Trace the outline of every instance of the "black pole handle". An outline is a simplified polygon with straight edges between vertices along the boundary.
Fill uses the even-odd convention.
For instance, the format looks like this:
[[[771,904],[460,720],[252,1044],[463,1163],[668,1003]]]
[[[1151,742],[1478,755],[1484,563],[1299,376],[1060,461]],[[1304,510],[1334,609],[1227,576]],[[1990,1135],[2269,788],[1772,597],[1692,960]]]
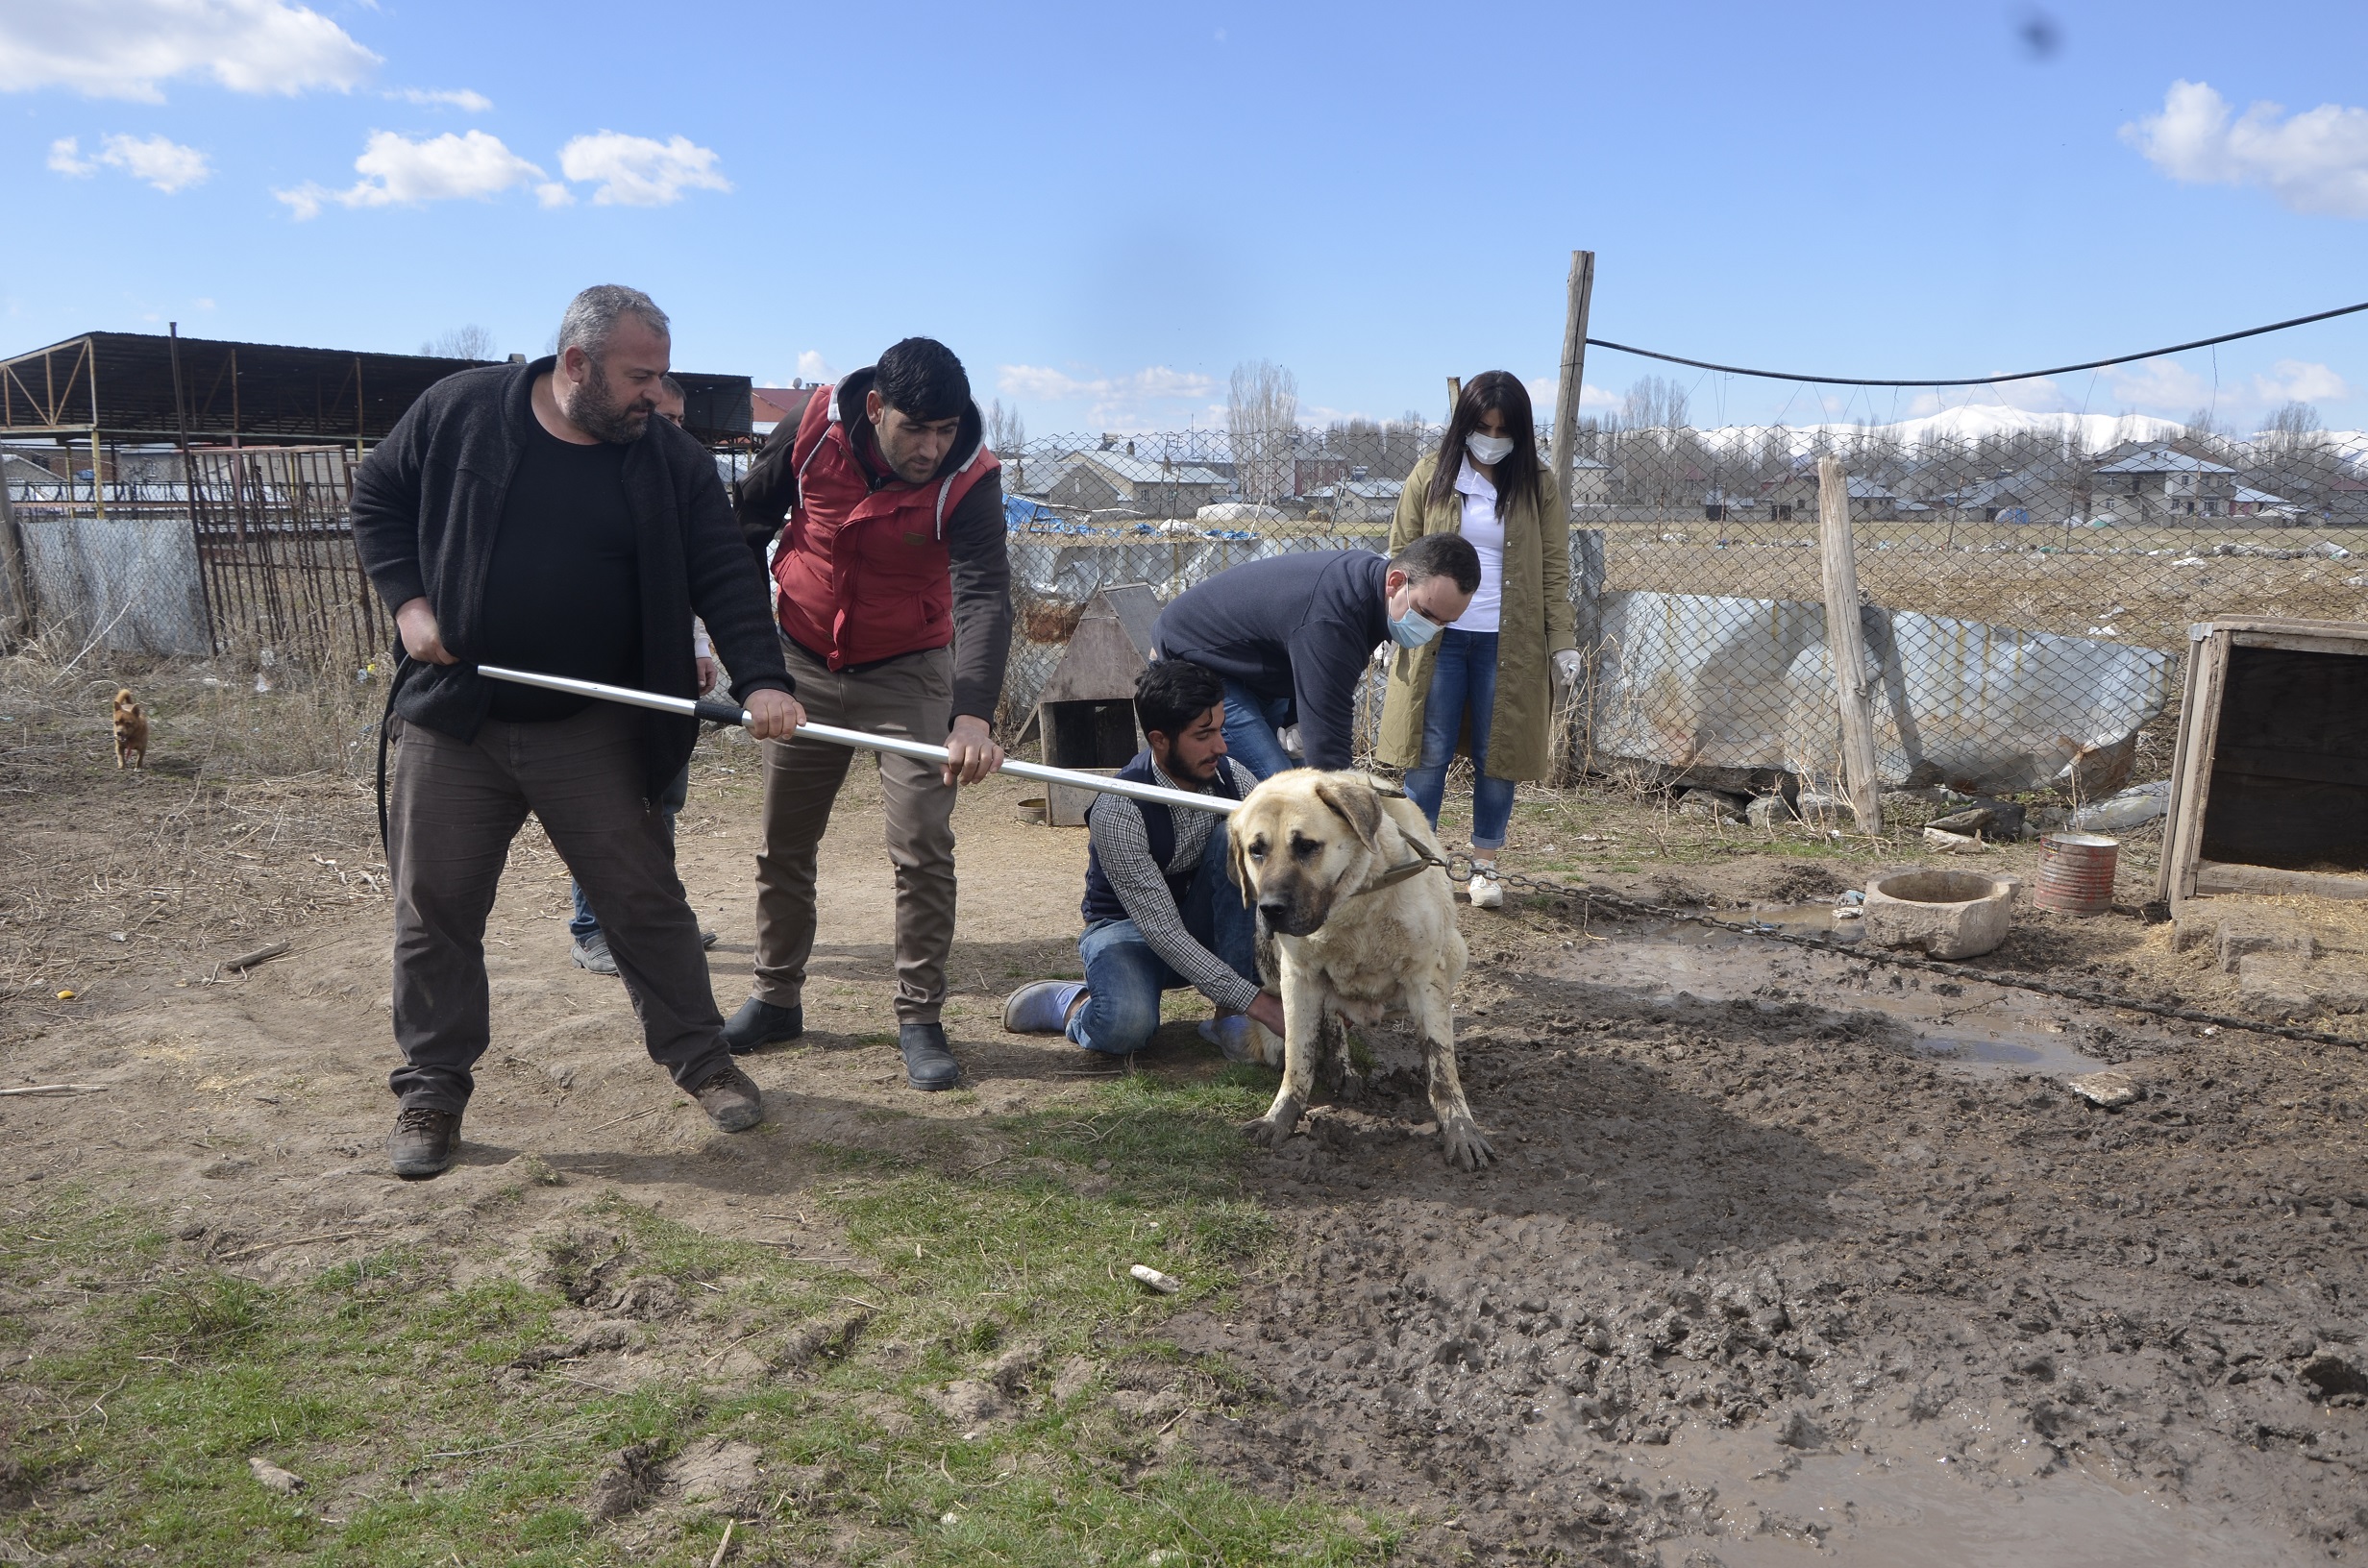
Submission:
[[[696,717],[701,720],[733,727],[739,727],[744,722],[744,711],[739,704],[713,698],[697,699],[695,706]]]

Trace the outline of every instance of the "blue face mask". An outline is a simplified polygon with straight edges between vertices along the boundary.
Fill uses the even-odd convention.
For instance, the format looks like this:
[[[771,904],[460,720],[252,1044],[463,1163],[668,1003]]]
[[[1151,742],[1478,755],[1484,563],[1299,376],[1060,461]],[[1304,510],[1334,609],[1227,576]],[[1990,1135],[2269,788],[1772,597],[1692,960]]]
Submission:
[[[1405,614],[1391,621],[1388,627],[1391,640],[1399,647],[1410,649],[1419,648],[1436,637],[1441,629],[1440,625],[1411,607]]]

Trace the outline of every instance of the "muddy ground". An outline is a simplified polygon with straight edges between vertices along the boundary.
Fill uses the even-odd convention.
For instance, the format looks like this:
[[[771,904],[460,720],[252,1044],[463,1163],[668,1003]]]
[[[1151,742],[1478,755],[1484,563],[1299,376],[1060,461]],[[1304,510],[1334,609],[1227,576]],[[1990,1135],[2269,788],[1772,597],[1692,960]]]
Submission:
[[[1466,1085],[1504,1161],[1477,1177],[1444,1168],[1419,1097],[1386,1082],[1272,1156],[1241,1154],[1244,1190],[1276,1218],[1280,1243],[1230,1305],[1113,1322],[1112,1356],[1163,1341],[1227,1372],[1171,1422],[1174,1449],[1270,1495],[1329,1498],[1405,1521],[1400,1561],[2263,1563],[2368,1561],[2367,1064],[2357,1052],[2182,1025],[1610,914],[1581,901],[1514,900],[1502,914],[1460,910],[1474,958],[1459,1005]],[[963,908],[947,1020],[970,1091],[924,1098],[903,1087],[890,1041],[889,882],[869,791],[851,789],[825,846],[824,927],[804,1041],[751,1060],[773,1118],[762,1135],[719,1139],[644,1059],[621,991],[567,964],[563,870],[531,828],[519,842],[488,938],[496,1020],[459,1169],[429,1184],[385,1175],[387,921],[366,794],[344,769],[215,790],[173,753],[202,749],[195,702],[145,778],[101,765],[103,719],[0,741],[0,1087],[92,1082],[104,1092],[0,1102],[0,1204],[22,1215],[43,1185],[72,1182],[157,1212],[190,1254],[268,1283],[402,1240],[448,1253],[468,1272],[515,1268],[598,1188],[699,1230],[829,1260],[846,1241],[799,1200],[840,1168],[815,1150],[932,1146],[958,1171],[1007,1154],[1009,1116],[1059,1108],[1092,1091],[1076,1052],[999,1031],[999,998],[1023,977],[1072,972],[1083,835],[1021,824],[1015,787],[992,781],[962,806]],[[1816,900],[1914,852],[1687,823],[1654,803],[1603,794],[1524,803],[1507,860],[1612,889],[1823,924]],[[711,739],[680,827],[683,878],[711,925],[718,1000],[744,995],[752,919],[753,749]],[[2234,982],[2130,910],[2086,920],[2029,914],[1991,966],[2219,1005]],[[2067,1092],[2064,1079],[2107,1063],[2129,1067],[2143,1097],[2109,1112]],[[1147,1070],[1207,1078],[1216,1066],[1179,1025]],[[8,1306],[42,1335],[66,1333],[57,1301],[20,1293]],[[576,1372],[630,1380],[630,1361],[586,1337]],[[275,937],[294,949],[240,977],[216,966]],[[2134,906],[2149,875],[2132,863],[2122,892]]]

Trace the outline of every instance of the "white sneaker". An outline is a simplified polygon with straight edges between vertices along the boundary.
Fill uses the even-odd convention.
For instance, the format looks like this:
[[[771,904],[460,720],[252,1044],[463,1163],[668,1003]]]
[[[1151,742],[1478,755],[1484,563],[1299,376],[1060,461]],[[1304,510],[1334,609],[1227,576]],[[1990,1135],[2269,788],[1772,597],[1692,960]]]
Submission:
[[[1501,908],[1504,898],[1502,885],[1494,879],[1493,867],[1484,863],[1475,866],[1469,887],[1469,901],[1474,908],[1491,909]]]

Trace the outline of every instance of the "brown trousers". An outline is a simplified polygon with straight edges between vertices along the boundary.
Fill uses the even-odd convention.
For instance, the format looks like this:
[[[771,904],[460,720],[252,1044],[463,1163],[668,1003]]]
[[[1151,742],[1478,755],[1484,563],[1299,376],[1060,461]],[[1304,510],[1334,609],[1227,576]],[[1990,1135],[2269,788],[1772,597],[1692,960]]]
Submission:
[[[758,858],[758,910],[753,997],[778,1007],[800,1006],[816,931],[816,855],[837,795],[857,751],[821,741],[765,742],[764,847]],[[873,752],[880,768],[888,855],[895,869],[895,957],[899,980],[895,1013],[900,1023],[938,1021],[945,994],[945,971],[954,934],[956,891],[951,816],[957,791],[943,784],[939,764]],[[951,651],[946,648],[900,656],[856,672],[832,673],[802,648],[784,639],[784,654],[801,700],[813,722],[944,745],[951,721]]]
[[[648,1052],[686,1090],[729,1061],[697,922],[677,876],[662,814],[644,796],[646,768],[635,712],[598,701],[575,719],[531,724],[487,721],[471,743],[396,720],[388,797],[388,861],[395,901],[392,1021],[405,1063],[390,1078],[404,1107],[464,1110],[473,1089],[472,1068],[490,1044],[489,993],[482,938],[511,841],[531,810],[594,905],[644,1032]]]

